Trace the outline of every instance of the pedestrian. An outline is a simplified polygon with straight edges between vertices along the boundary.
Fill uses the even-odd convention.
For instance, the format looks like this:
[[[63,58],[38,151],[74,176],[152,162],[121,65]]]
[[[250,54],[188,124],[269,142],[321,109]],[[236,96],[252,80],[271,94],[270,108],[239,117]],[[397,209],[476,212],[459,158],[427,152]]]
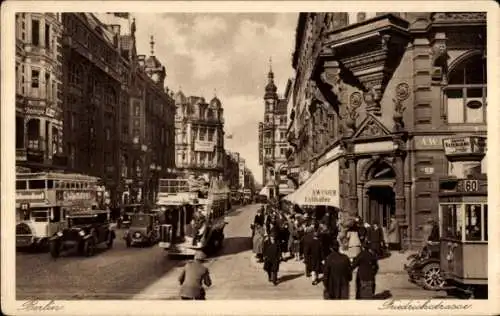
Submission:
[[[323,254],[323,246],[321,241],[319,237],[319,233],[316,229],[312,234],[307,235],[304,244],[305,245],[304,250],[305,261],[306,271],[306,276],[312,275],[312,284],[315,285],[317,284],[319,279],[319,275],[322,271],[321,267],[321,263],[324,259]]]
[[[263,262],[264,242],[265,235],[265,231],[263,226],[256,226],[255,229],[255,233],[253,239],[253,250],[259,263]]]
[[[396,216],[391,216],[388,231],[388,245],[390,250],[401,250],[400,230],[399,223],[395,217]]]
[[[378,262],[377,258],[374,252],[366,242],[363,247],[363,248],[359,255],[353,260],[352,266],[352,270],[358,268],[356,279],[356,299],[372,299],[375,293],[376,279],[376,275],[379,269]]]
[[[268,277],[268,281],[273,283],[276,286],[278,283],[278,276],[279,268],[281,260],[281,255],[282,257],[280,246],[276,239],[276,234],[269,235],[269,242],[265,245],[264,252],[264,269],[267,273]]]
[[[183,300],[206,300],[206,293],[203,284],[208,287],[210,287],[212,283],[209,272],[208,268],[203,265],[203,260],[205,260],[206,256],[203,252],[197,251],[194,256],[194,260],[186,264],[179,277],[179,282],[181,286],[180,295]]]
[[[375,255],[379,258],[383,255],[383,250],[385,247],[385,243],[384,239],[383,232],[377,221],[374,221],[371,228],[369,231],[368,240],[369,244],[369,248],[373,251]]]
[[[330,300],[347,299],[349,298],[349,284],[352,279],[352,273],[350,260],[346,255],[339,253],[339,244],[336,240],[332,242],[331,254],[326,258],[323,273],[324,295],[324,299]]]
[[[290,254],[293,259],[294,257],[296,261],[300,261],[300,247],[299,234],[298,219],[294,219],[291,223],[290,228],[291,226],[290,233]]]
[[[352,260],[360,253],[361,249],[361,241],[359,235],[359,228],[358,221],[355,221],[348,229],[346,237],[347,241],[347,248],[348,246],[347,253],[348,257]]]

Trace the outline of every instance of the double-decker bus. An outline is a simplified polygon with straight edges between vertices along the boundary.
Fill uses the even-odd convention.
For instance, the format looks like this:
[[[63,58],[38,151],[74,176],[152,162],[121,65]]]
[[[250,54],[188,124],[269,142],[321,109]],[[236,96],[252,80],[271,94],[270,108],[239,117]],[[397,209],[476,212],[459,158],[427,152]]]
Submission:
[[[157,205],[163,213],[165,219],[160,231],[160,238],[159,247],[165,249],[169,254],[192,255],[198,250],[212,253],[221,248],[224,237],[223,231],[226,224],[225,215],[229,208],[229,191],[226,185],[221,181],[213,179],[208,183],[183,179],[161,179],[160,181]]]
[[[69,174],[63,173],[46,172],[42,173],[19,173],[16,178],[16,247],[22,248],[29,247],[44,247],[48,245],[48,239],[67,225],[66,216],[76,211],[84,211],[90,209],[95,209],[103,203],[104,189],[98,186],[99,178],[78,174]]]

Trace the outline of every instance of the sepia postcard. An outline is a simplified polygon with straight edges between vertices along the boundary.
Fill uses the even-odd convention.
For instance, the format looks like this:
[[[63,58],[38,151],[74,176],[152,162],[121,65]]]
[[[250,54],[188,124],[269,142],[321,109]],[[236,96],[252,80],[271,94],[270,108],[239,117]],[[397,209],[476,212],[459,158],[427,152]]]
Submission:
[[[2,3],[1,154],[1,308],[5,315],[150,315],[281,315],[428,314],[491,315],[500,313],[498,298],[499,180],[495,157],[499,157],[499,64],[498,6],[492,1],[7,1]]]

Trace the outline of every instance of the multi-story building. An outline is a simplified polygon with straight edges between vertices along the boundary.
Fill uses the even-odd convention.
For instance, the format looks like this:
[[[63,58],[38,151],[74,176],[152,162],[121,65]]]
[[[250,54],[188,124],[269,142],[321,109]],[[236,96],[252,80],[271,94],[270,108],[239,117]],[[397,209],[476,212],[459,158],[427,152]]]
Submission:
[[[279,98],[274,80],[274,74],[271,67],[268,76],[268,82],[265,88],[264,101],[265,108],[264,111],[264,121],[259,123],[259,162],[262,166],[262,183],[271,198],[278,195],[285,195],[291,192],[294,188],[289,186],[289,182],[287,177],[288,171],[287,158],[289,145],[287,141],[287,106],[288,102],[287,98]],[[287,83],[286,91],[290,89],[291,83],[291,79]]]
[[[151,53],[149,57],[138,55],[132,61],[130,100],[127,116],[128,118],[122,127],[122,132],[126,128],[125,132],[128,145],[121,158],[122,172],[130,169],[130,175],[124,180],[125,188],[124,193],[136,201],[143,199],[150,202],[155,201],[157,190],[157,183],[159,178],[168,176],[172,173],[175,166],[174,120],[175,110],[175,105],[172,94],[164,87],[166,75],[165,68],[156,57],[154,51],[154,40],[151,36]]]
[[[230,152],[226,150],[224,155],[225,159],[224,168],[224,173],[223,175],[224,179],[228,184],[229,188],[233,191],[237,191],[239,186],[239,153]]]
[[[486,136],[486,13],[469,12],[397,13],[358,13],[354,14],[342,13],[301,13],[298,20],[293,66],[296,72],[293,94],[293,124],[289,131],[290,142],[294,149],[291,159],[299,169],[298,180],[306,186],[327,178],[329,186],[315,192],[331,196],[308,197],[315,201],[324,200],[351,215],[359,214],[369,222],[378,221],[385,227],[393,214],[400,222],[404,240],[411,243],[421,239],[420,228],[429,217],[438,218],[439,179],[456,173],[458,167],[464,177],[471,173],[485,173],[486,158],[475,164],[447,162],[442,139],[451,137]],[[476,150],[484,150],[484,146],[475,146]],[[310,173],[326,173],[317,176]]]
[[[63,149],[63,102],[61,92],[61,52],[60,43],[62,31],[61,15],[54,13],[16,13],[16,153],[16,166],[32,171],[64,168],[66,161]]]
[[[175,144],[176,152],[175,156],[176,168],[187,175],[211,177],[219,177],[223,176],[224,161],[224,127],[223,108],[221,102],[216,96],[208,103],[201,97],[194,96],[186,97],[181,90],[175,94],[175,104],[176,108],[175,121]]]
[[[146,197],[151,197],[148,192],[150,175],[149,171],[159,172],[174,166],[167,158],[173,154],[174,146],[168,146],[168,138],[173,139],[173,101],[163,90],[165,70],[159,67],[152,55],[144,67],[136,53],[135,40],[135,22],[131,25],[130,34],[121,34],[119,25],[102,23],[93,13],[63,13],[62,18],[64,28],[63,41],[63,75],[64,89],[63,97],[65,101],[64,115],[65,127],[64,139],[69,159],[69,168],[75,171],[100,177],[111,195],[111,203],[116,206],[123,203],[142,201]],[[165,134],[155,137],[149,133],[146,127]],[[152,57],[155,61],[148,63]]]

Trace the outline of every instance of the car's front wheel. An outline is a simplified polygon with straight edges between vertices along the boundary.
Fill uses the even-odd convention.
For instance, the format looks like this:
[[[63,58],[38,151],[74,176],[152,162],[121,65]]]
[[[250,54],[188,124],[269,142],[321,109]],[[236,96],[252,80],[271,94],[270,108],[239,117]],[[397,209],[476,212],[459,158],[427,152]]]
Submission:
[[[108,235],[108,239],[106,244],[108,249],[111,249],[113,247],[114,237],[112,233],[110,232]]]
[[[432,262],[425,265],[422,269],[423,283],[423,287],[427,290],[432,290],[434,291],[442,289],[445,283],[445,282],[441,274],[440,264],[436,262]]]
[[[95,244],[93,240],[91,239],[89,239],[84,242],[83,251],[84,255],[88,257],[94,255],[95,249]]]
[[[54,259],[58,258],[60,255],[60,243],[57,241],[51,241],[49,244],[49,248],[50,254]]]

